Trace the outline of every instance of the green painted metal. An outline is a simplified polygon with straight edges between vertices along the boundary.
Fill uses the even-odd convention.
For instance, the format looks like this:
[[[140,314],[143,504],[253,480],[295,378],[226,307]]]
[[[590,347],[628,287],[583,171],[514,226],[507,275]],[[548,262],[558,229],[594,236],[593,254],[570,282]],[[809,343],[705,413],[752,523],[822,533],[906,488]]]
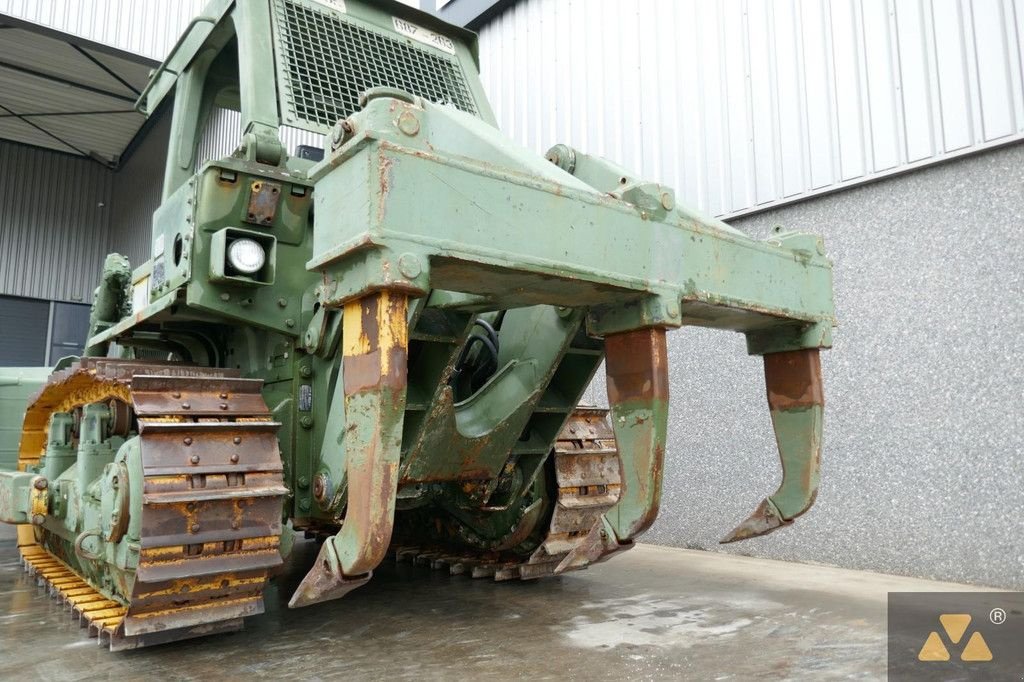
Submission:
[[[40,390],[51,368],[0,368],[0,470],[15,470],[18,457],[18,449],[25,407],[31,395]]]
[[[743,333],[752,354],[765,356],[770,402],[785,478],[740,535],[753,536],[787,523],[814,502],[822,431],[820,376],[808,370],[809,354],[830,346],[834,317],[831,264],[820,236],[780,231],[761,242],[686,207],[672,189],[637,177],[615,164],[560,144],[541,158],[499,133],[479,80],[475,37],[399,3],[363,0],[213,1],[190,28],[140,98],[139,110],[151,112],[173,88],[175,99],[162,205],[152,219],[152,258],[128,277],[124,260],[112,255],[98,288],[89,353],[104,355],[115,341],[124,357],[161,356],[209,367],[228,367],[264,382],[263,396],[276,421],[289,496],[281,514],[297,528],[330,536],[315,567],[292,600],[296,606],[338,596],[365,582],[392,535],[396,516],[412,520],[402,527],[456,525],[466,546],[492,550],[525,518],[529,523],[513,544],[522,555],[534,550],[551,514],[550,450],[607,352],[612,422],[625,481],[619,504],[593,530],[595,542],[573,554],[580,562],[631,541],[653,522],[660,500],[669,403],[665,330],[701,326]],[[74,501],[48,521],[74,540],[105,491],[101,473],[117,459],[131,462],[131,442],[79,440],[73,474],[64,442],[51,437],[46,474],[73,492]],[[197,144],[214,105],[241,111],[240,144],[233,155],[195,167]],[[328,134],[325,158],[317,164],[290,156],[278,138],[282,124]],[[267,263],[254,273],[241,272],[230,260],[232,242],[245,238],[262,245]],[[774,397],[795,366],[814,404]],[[25,514],[9,494],[0,515]],[[0,484],[13,491],[22,479],[0,476]],[[311,55],[329,68],[309,72]],[[100,406],[85,416],[102,422]]]

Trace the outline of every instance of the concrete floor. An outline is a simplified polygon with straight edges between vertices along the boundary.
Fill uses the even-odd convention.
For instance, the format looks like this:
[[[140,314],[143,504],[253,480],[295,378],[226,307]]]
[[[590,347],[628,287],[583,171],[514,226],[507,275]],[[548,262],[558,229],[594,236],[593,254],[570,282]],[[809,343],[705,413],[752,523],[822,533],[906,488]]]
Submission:
[[[288,595],[316,554],[313,543],[298,542],[287,577],[267,592],[267,614],[247,620],[246,631],[130,652],[112,653],[99,647],[21,571],[13,541],[0,541],[0,679],[139,679],[154,676],[170,680],[263,678],[346,679],[686,679],[704,680],[793,679],[884,679],[887,591],[965,591],[979,588],[839,569],[643,545],[609,562],[573,575],[529,583],[493,583],[388,561],[367,586],[338,601],[294,611],[285,607]]]

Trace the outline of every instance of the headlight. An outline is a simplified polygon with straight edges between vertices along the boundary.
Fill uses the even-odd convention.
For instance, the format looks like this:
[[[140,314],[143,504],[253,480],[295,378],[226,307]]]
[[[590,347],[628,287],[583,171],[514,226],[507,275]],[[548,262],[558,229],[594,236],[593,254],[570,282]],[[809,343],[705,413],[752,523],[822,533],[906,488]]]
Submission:
[[[233,241],[228,248],[228,261],[233,268],[241,273],[250,275],[256,273],[265,265],[266,255],[262,246],[254,240],[246,238],[241,238]]]

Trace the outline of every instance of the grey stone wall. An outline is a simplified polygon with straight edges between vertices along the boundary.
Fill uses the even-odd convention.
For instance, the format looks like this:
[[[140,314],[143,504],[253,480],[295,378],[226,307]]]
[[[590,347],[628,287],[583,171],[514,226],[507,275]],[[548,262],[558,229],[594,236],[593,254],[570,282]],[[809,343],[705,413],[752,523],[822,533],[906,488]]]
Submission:
[[[1024,398],[1024,352],[1019,338],[1024,326],[1024,145],[1014,145],[732,222],[752,236],[764,237],[773,225],[822,233],[835,264],[835,289],[839,324],[833,349],[822,355],[827,401],[821,490],[815,507],[792,526],[760,539],[720,547],[716,542],[776,487],[780,474],[765,398],[761,360],[746,355],[742,336],[688,328],[670,334],[672,408],[661,516],[643,540],[648,542],[1024,589]],[[604,387],[599,378],[592,395],[603,400]]]

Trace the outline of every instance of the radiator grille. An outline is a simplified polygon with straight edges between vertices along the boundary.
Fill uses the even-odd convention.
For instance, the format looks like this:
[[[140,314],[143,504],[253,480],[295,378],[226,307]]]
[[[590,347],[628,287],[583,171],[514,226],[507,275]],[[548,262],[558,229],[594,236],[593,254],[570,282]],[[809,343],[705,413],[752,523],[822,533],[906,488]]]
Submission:
[[[312,8],[291,0],[278,0],[277,5],[277,28],[280,58],[285,60],[283,67],[286,110],[296,119],[327,127],[358,111],[358,96],[368,88],[383,86],[401,89],[434,102],[449,103],[464,111],[476,114],[476,109],[459,61],[408,44],[402,39],[355,24],[330,11]]]

